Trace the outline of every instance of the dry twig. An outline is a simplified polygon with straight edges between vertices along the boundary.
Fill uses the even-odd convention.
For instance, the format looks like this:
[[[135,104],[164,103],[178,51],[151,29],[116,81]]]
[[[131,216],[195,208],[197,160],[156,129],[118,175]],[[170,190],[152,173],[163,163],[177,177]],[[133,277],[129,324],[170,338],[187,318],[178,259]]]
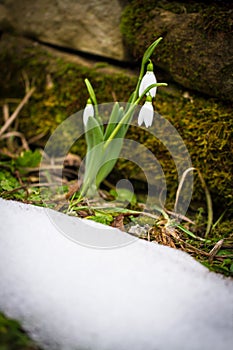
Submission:
[[[32,87],[26,94],[13,113],[6,121],[0,130],[0,137],[2,136],[5,131],[6,131],[16,118],[23,107],[28,101],[31,96],[35,90],[35,87]]]
[[[9,132],[1,136],[1,139],[4,139],[9,138],[13,136],[19,137],[21,139],[22,145],[25,150],[30,150],[30,149],[26,140],[26,139],[23,134],[17,131],[12,131],[10,132]]]

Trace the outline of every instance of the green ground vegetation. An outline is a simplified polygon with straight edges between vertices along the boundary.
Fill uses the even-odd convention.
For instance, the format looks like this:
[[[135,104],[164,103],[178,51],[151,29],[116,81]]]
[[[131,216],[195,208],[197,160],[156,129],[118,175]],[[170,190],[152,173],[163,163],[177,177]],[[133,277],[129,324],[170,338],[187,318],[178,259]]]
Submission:
[[[14,320],[6,318],[4,315],[0,314],[0,350],[39,350],[39,349],[28,337],[22,329],[19,324],[19,323]]]

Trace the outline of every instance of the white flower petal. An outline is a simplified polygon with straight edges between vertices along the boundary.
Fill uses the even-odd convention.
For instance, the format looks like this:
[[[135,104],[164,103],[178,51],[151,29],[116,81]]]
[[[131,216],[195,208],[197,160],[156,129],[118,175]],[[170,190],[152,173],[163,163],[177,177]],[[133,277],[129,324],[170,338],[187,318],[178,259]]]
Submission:
[[[153,115],[149,115],[148,113],[147,117],[144,118],[144,121],[145,125],[147,128],[151,126],[153,121]]]
[[[142,109],[142,107],[139,113],[138,120],[138,125],[141,126],[143,124],[144,120],[144,113]]]
[[[157,81],[154,72],[150,71],[147,71],[145,75],[144,75],[140,84],[139,91],[139,96],[141,96],[147,87],[148,87],[153,84],[157,83]],[[155,97],[157,89],[157,87],[155,87],[151,89],[146,95],[150,95],[149,94],[153,97]]]
[[[94,109],[93,105],[88,103],[85,108],[83,112],[83,122],[86,127],[87,124],[87,120],[88,122],[89,117],[94,117]]]
[[[141,126],[144,121],[146,127],[148,127],[152,125],[154,112],[152,103],[147,101],[146,101],[142,107],[139,113],[138,120],[138,125]]]

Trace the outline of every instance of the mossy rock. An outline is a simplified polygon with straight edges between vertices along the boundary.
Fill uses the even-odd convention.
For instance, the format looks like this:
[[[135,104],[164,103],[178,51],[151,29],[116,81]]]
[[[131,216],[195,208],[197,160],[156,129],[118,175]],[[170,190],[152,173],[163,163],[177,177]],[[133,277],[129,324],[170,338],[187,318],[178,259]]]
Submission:
[[[112,102],[114,96],[120,101],[126,101],[135,86],[138,77],[113,71],[111,67],[106,67],[104,73],[102,68],[89,68],[69,62],[49,53],[45,48],[28,40],[6,36],[0,41],[0,62],[1,66],[0,77],[4,84],[1,89],[1,99],[13,97],[20,98],[24,95],[24,86],[21,72],[26,72],[29,81],[33,81],[36,87],[36,92],[20,114],[18,129],[29,139],[42,132],[45,136],[35,146],[44,146],[48,138],[59,124],[69,116],[85,106],[88,95],[84,82],[84,78],[89,78],[95,89],[99,103]],[[208,98],[192,94],[187,96],[180,88],[170,86],[166,88],[160,88],[156,97],[155,108],[164,118],[168,119],[178,131],[183,139],[190,154],[193,165],[201,171],[212,197],[216,218],[227,209],[227,217],[232,214],[233,199],[231,178],[233,167],[232,142],[233,124],[231,106],[212,98]],[[152,151],[161,165],[166,176],[168,191],[168,206],[174,201],[177,184],[177,175],[173,160],[167,149],[161,142],[157,142],[149,133],[135,126],[130,128],[127,137],[145,145],[145,147]],[[136,165],[120,158],[110,178],[114,181],[123,177],[132,179],[142,188],[146,188],[143,183],[145,178]],[[196,208],[205,206],[205,195],[196,176],[192,205]],[[85,142],[83,138],[71,149],[82,157],[85,155]],[[50,79],[53,84],[48,84],[48,76]],[[67,142],[65,134],[62,142]]]
[[[161,35],[164,39],[158,49],[155,53],[153,59],[157,67],[161,68],[168,72],[173,80],[185,87],[190,89],[226,100],[233,100],[233,80],[232,75],[233,65],[232,61],[233,51],[233,38],[232,33],[233,13],[231,5],[223,1],[210,1],[206,3],[198,1],[187,2],[181,1],[172,1],[160,0],[156,1],[146,0],[133,0],[123,11],[121,22],[121,28],[125,42],[131,53],[136,60],[142,57],[145,47]]]

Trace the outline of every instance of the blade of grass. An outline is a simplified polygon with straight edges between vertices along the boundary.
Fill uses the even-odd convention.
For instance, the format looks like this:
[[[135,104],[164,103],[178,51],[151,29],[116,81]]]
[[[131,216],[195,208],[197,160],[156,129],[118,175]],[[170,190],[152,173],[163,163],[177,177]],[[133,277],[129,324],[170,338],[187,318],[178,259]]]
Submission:
[[[193,167],[189,167],[191,168],[186,169],[183,173],[181,177],[181,180],[180,180],[176,194],[175,202],[174,207],[174,212],[177,212],[177,208],[180,196],[181,191],[185,180],[187,175],[188,175],[189,172],[195,170],[195,168]]]
[[[207,238],[211,230],[213,223],[213,213],[212,200],[208,189],[204,179],[199,169],[193,168],[195,167],[191,167],[187,169],[186,169],[182,175],[176,194],[176,198],[174,207],[174,211],[176,212],[181,191],[185,180],[187,175],[189,172],[194,170],[197,171],[201,184],[205,192],[207,208],[207,225],[205,234],[205,238]]]
[[[208,218],[207,219],[207,225],[205,234],[205,238],[207,238],[211,230],[213,223],[213,209],[211,196],[205,181],[199,169],[196,169],[201,183],[203,188],[205,192],[207,207]]]
[[[197,236],[192,232],[185,228],[180,224],[176,225],[176,227],[177,227],[191,237],[198,240],[208,243],[212,242],[211,241]]]

